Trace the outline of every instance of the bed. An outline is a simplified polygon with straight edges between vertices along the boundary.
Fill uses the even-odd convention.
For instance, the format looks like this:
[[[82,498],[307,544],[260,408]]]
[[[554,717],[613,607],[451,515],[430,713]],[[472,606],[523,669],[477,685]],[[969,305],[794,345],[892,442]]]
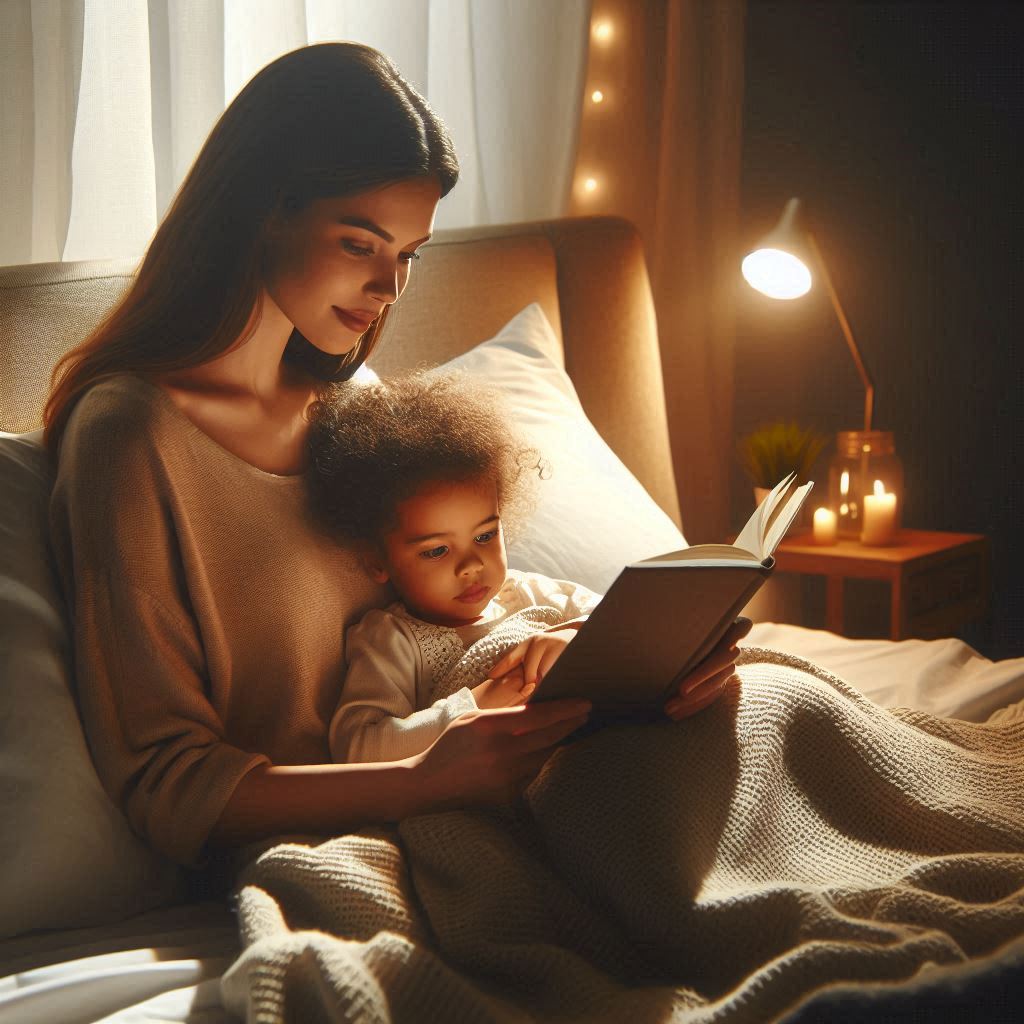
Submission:
[[[225,1008],[220,979],[241,951],[235,909],[143,848],[98,785],[75,712],[63,614],[47,560],[44,524],[48,476],[36,433],[49,372],[56,358],[94,325],[130,280],[131,264],[91,262],[0,269],[0,430],[0,759],[0,793],[4,814],[0,908],[0,1019],[24,1021],[221,1021],[238,1019]],[[592,217],[446,232],[431,242],[370,366],[381,376],[420,366],[452,365],[497,383],[510,393],[526,428],[557,468],[532,522],[510,551],[510,563],[604,589],[622,563],[682,545],[677,485],[670,456],[655,319],[640,240],[634,228],[618,218]],[[855,641],[790,625],[758,621],[745,646],[785,651],[824,667],[885,708],[905,707],[974,722],[1015,715],[1024,696],[1024,658],[992,663],[958,640]],[[1020,998],[1024,946],[1012,940],[979,959],[902,984],[836,987],[778,1009],[777,1019],[902,1019],[898,1013],[983,1009],[987,1020],[1011,1019],[1012,1000]]]

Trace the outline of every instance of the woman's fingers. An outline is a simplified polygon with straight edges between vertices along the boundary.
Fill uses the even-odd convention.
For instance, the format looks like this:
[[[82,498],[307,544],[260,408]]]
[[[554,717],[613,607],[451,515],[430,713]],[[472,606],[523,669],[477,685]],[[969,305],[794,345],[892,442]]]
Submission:
[[[585,721],[593,707],[591,701],[572,699],[562,699],[542,702],[488,712],[487,715],[492,731],[516,736],[520,736],[534,733],[567,721],[579,724],[580,720]]]
[[[674,720],[687,717],[703,709],[718,699],[731,679],[735,676],[735,667],[730,665],[704,680],[684,696],[678,696],[668,701],[665,706],[666,715]]]
[[[548,725],[520,734],[514,734],[517,755],[521,756],[544,752],[545,757],[551,753],[549,749],[586,723],[588,715],[583,714],[576,717],[560,720]]]
[[[733,670],[739,652],[736,644],[751,631],[752,621],[745,617],[739,617],[731,625],[711,653],[680,682],[676,698],[684,698],[726,669]]]
[[[731,647],[735,646],[738,642],[748,635],[752,628],[753,624],[752,620],[744,616],[740,616],[732,623],[718,646]]]
[[[736,659],[739,653],[737,648],[729,648],[724,650],[717,650],[704,661],[685,678],[680,686],[678,696],[685,697],[703,685],[710,679],[719,675],[722,671],[727,670],[731,673],[735,667]]]

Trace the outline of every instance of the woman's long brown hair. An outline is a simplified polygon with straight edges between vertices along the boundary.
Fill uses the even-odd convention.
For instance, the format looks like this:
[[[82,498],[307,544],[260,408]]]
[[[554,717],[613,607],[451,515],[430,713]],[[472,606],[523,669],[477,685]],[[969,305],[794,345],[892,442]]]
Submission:
[[[159,374],[203,364],[220,355],[258,323],[263,283],[265,226],[272,215],[295,214],[315,199],[342,196],[387,183],[426,175],[438,178],[443,196],[456,184],[459,166],[445,126],[385,56],[368,46],[327,42],[285,54],[261,70],[236,97],[215,125],[155,234],[128,291],[88,338],[57,361],[44,414],[45,443],[54,460],[71,411],[89,387],[120,372]],[[371,354],[386,319],[383,313],[347,356],[333,357],[317,349],[295,330],[284,355],[321,381],[344,379]]]

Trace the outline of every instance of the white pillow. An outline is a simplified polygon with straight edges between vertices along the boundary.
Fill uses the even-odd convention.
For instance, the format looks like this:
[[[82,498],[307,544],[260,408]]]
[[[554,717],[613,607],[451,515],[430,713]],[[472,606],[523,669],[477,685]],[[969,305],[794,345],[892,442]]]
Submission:
[[[148,849],[131,831],[126,820],[102,788],[91,761],[70,688],[69,639],[62,602],[50,561],[47,537],[48,506],[51,478],[39,431],[19,436],[0,432],[0,823],[0,939],[32,929],[82,927],[122,919],[132,914],[181,899],[184,894],[180,869]]]
[[[438,368],[438,372],[459,368],[502,390],[515,412],[515,426],[553,468],[550,477],[538,483],[537,506],[523,532],[509,543],[510,567],[575,581],[603,594],[625,564],[688,546],[679,529],[604,441],[587,418],[572,383],[557,361],[560,345],[540,306],[534,303],[519,313],[493,338]]]

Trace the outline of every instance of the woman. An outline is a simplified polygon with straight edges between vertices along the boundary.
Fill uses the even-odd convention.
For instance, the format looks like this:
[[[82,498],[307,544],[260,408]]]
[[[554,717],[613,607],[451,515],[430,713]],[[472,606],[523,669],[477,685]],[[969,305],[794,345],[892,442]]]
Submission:
[[[323,382],[349,377],[373,350],[390,306],[404,289],[419,246],[430,237],[436,205],[457,181],[457,161],[443,125],[380,53],[355,44],[325,44],[294,51],[267,66],[243,89],[216,125],[155,236],[129,293],[91,337],[59,365],[45,417],[47,444],[58,465],[51,512],[54,547],[74,623],[76,677],[82,717],[100,777],[142,836],[180,863],[197,863],[209,843],[232,845],[283,832],[333,833],[436,809],[508,801],[533,777],[556,744],[586,719],[586,703],[560,702],[476,714],[453,722],[430,749],[414,759],[373,765],[330,765],[327,732],[343,676],[345,625],[388,596],[368,582],[350,556],[316,533],[307,519],[302,482],[308,408]],[[669,704],[673,718],[690,714],[714,700],[733,671],[739,625]]]

